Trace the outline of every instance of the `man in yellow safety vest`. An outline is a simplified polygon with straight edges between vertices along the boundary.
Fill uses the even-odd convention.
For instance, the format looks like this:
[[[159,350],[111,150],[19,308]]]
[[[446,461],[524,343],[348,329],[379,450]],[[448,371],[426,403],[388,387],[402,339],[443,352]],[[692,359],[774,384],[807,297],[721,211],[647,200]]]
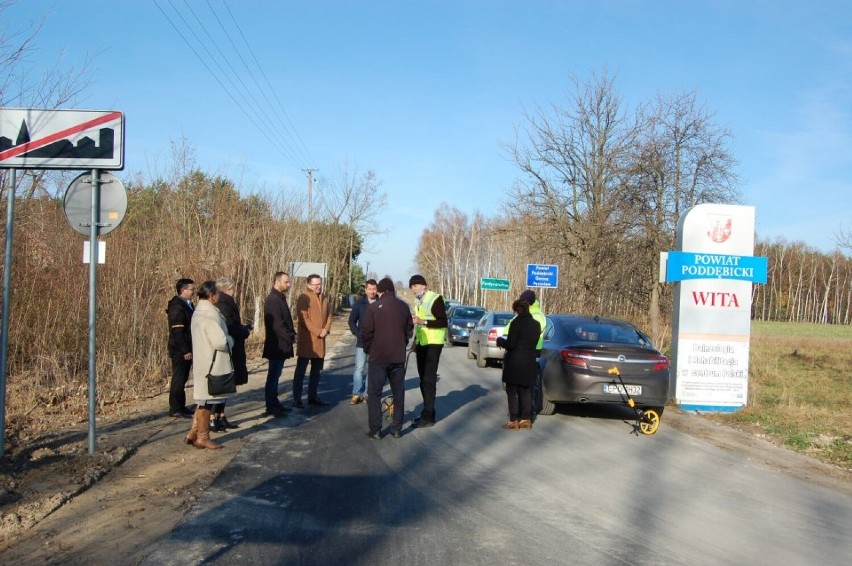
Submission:
[[[413,428],[424,428],[434,426],[436,420],[435,405],[438,364],[446,337],[448,323],[445,304],[442,295],[428,289],[427,282],[421,274],[410,277],[409,286],[415,296],[415,312],[412,318],[415,328],[415,352],[423,402],[423,408],[419,418],[412,423]]]

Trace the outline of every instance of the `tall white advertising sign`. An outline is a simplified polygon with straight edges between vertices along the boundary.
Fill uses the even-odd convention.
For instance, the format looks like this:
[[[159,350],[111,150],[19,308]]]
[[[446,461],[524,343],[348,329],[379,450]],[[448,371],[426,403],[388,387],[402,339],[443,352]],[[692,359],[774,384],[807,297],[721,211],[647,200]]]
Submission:
[[[674,387],[676,401],[683,409],[721,412],[738,410],[747,403],[752,283],[766,283],[766,258],[753,258],[755,209],[749,206],[702,204],[691,209],[681,218],[677,233],[677,251],[662,254],[666,282],[675,282],[672,351]]]

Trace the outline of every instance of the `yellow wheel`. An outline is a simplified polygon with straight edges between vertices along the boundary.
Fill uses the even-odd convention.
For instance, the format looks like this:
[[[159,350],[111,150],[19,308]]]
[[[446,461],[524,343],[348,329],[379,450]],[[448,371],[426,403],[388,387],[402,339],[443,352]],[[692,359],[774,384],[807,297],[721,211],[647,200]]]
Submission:
[[[386,419],[391,419],[393,416],[394,408],[393,397],[388,397],[382,400],[382,406],[383,410]]]
[[[641,432],[646,435],[653,435],[658,429],[660,421],[660,416],[656,410],[652,409],[645,409],[642,414],[639,425]]]

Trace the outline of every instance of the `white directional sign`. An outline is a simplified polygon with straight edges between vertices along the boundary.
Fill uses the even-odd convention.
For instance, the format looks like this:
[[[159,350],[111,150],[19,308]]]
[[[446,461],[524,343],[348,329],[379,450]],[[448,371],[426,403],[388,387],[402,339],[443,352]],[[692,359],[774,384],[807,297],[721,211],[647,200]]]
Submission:
[[[0,168],[41,169],[88,169],[119,170],[124,168],[124,114],[116,111],[56,110],[0,108]]]

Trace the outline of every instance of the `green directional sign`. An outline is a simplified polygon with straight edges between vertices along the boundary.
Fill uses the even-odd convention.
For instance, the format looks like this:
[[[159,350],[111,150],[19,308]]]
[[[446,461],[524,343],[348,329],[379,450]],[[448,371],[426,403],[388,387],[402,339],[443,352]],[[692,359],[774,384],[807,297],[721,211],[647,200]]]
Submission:
[[[486,290],[509,291],[510,287],[510,281],[507,279],[483,278],[481,280],[481,289]]]

